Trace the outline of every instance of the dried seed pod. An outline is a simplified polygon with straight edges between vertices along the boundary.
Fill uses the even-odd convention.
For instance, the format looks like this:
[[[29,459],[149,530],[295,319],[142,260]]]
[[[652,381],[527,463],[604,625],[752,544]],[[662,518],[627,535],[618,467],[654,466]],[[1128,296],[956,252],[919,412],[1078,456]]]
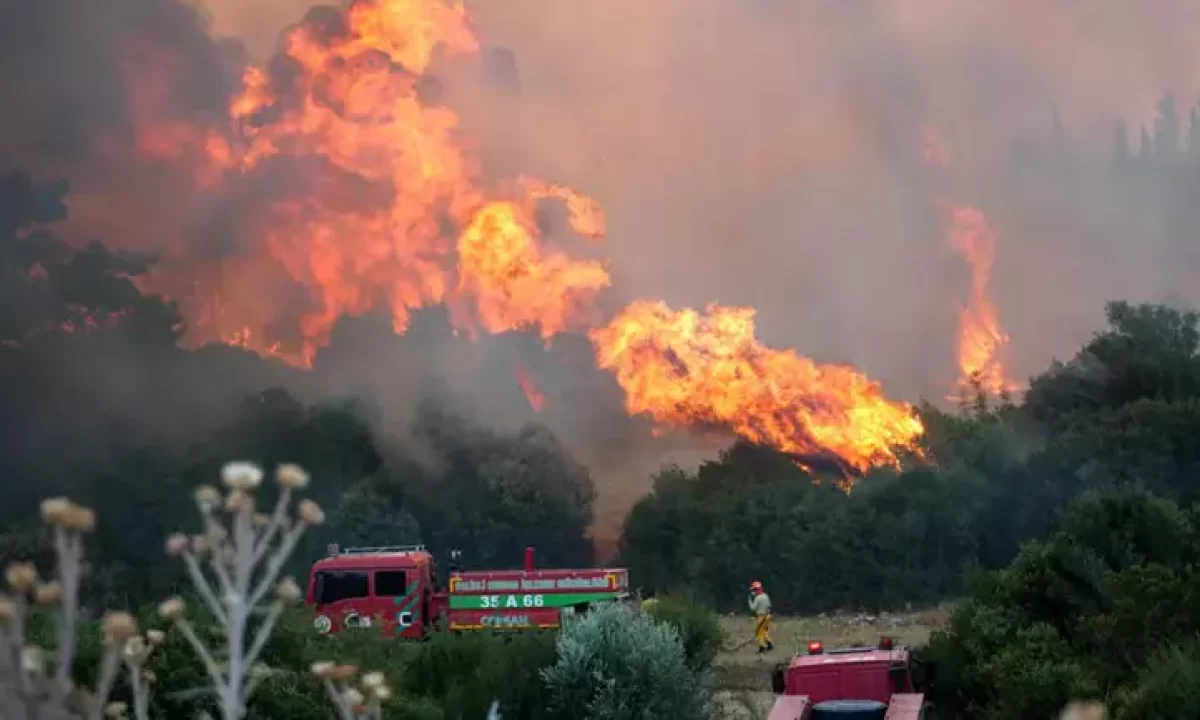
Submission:
[[[39,581],[37,570],[32,563],[22,562],[10,563],[5,570],[6,583],[15,591],[24,595],[32,591],[37,585]]]
[[[221,496],[217,489],[208,485],[200,485],[194,492],[194,498],[197,505],[202,511],[210,511],[216,508],[221,502]]]
[[[165,619],[172,620],[177,620],[185,615],[186,605],[183,599],[179,597],[172,597],[160,604],[158,608],[158,614]]]
[[[373,689],[378,687],[382,687],[385,683],[385,679],[383,674],[379,672],[371,672],[363,675],[361,682],[362,686],[367,689]]]
[[[300,502],[298,509],[298,513],[301,520],[306,524],[312,526],[319,526],[324,522],[325,516],[323,511],[317,503],[307,499]]]
[[[45,500],[41,503],[40,510],[43,521],[52,526],[61,526],[64,517],[70,511],[72,504],[66,497],[53,497]]]
[[[291,463],[286,463],[278,466],[276,474],[276,483],[282,487],[292,489],[301,489],[307,486],[309,482],[309,474],[299,466]]]
[[[234,489],[226,496],[225,503],[225,510],[232,513],[240,512],[249,505],[252,501],[245,491],[238,489]]]
[[[61,584],[57,582],[43,584],[38,586],[34,594],[35,602],[40,605],[47,606],[53,606],[58,604],[62,601],[63,591]]]
[[[40,676],[44,674],[46,665],[46,659],[44,650],[41,647],[32,645],[23,647],[20,654],[20,663],[22,671],[28,674],[36,676]]]
[[[16,605],[11,598],[0,596],[0,626],[7,626],[16,616],[17,610]]]
[[[334,679],[339,680],[348,680],[353,678],[358,672],[357,666],[351,665],[338,665],[333,668],[332,674]]]
[[[141,663],[146,657],[148,653],[148,649],[146,641],[139,635],[134,635],[127,640],[123,651],[126,660],[136,665]]]
[[[181,556],[188,551],[190,543],[188,537],[181,533],[176,533],[169,536],[166,541],[165,546],[166,553],[170,556],[175,557]]]
[[[69,530],[80,533],[87,533],[94,529],[96,520],[95,512],[88,508],[80,506],[72,506],[64,515],[61,522],[62,526]]]
[[[365,699],[362,693],[354,687],[347,687],[343,694],[346,704],[355,709],[359,708],[364,705]]]
[[[281,600],[288,602],[293,602],[297,600],[301,597],[301,589],[292,577],[284,577],[277,585],[275,591],[277,597]]]
[[[110,611],[104,615],[102,625],[106,644],[115,645],[125,642],[138,632],[138,625],[136,619],[128,613],[119,611]]]
[[[126,703],[117,701],[109,703],[105,708],[104,713],[106,717],[114,719],[114,720],[125,717],[128,707]]]
[[[194,535],[191,539],[191,545],[193,553],[198,556],[204,556],[210,549],[209,539],[203,535]]]

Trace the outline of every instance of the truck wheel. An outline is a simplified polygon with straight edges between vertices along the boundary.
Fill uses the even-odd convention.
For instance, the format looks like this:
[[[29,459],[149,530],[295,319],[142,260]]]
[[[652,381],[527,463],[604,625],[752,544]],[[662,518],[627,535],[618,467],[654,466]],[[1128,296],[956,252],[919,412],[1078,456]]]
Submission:
[[[776,664],[771,671],[771,681],[772,691],[776,694],[783,694],[786,689],[786,664]]]

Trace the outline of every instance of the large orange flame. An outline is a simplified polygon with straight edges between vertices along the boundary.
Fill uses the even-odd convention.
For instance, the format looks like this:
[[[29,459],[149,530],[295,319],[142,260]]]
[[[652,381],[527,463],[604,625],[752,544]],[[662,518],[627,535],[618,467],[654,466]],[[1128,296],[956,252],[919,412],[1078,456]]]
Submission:
[[[971,272],[971,287],[969,299],[960,312],[958,351],[958,362],[961,374],[960,386],[964,388],[976,383],[981,390],[994,395],[1015,391],[1019,386],[1007,378],[1000,354],[1009,339],[1001,327],[995,307],[991,300],[989,286],[996,247],[995,235],[982,211],[971,207],[957,207],[949,210],[947,219],[949,242],[968,264]]]
[[[807,457],[831,454],[855,472],[879,464],[898,465],[897,447],[910,447],[924,430],[912,406],[886,400],[879,385],[849,366],[817,364],[790,351],[779,351],[762,346],[755,338],[754,309],[709,306],[705,315],[690,309],[675,312],[661,302],[636,301],[607,325],[590,332],[600,366],[612,370],[626,393],[630,413],[646,413],[665,425],[714,425],[727,428],[747,440],[776,447],[804,462]]]
[[[544,338],[548,338],[564,330],[571,319],[577,316],[595,293],[609,284],[608,273],[597,263],[572,260],[562,253],[541,251],[535,243],[532,221],[512,202],[494,202],[478,211],[459,238],[459,293],[474,298],[478,322],[487,330],[495,332],[539,325]]]
[[[299,321],[300,349],[281,351],[266,311],[224,321],[216,336],[197,321],[219,317],[209,297],[189,314],[196,341],[218,339],[276,353],[300,364],[309,364],[339,318],[386,306],[398,333],[406,329],[412,309],[450,301],[459,321],[491,331],[530,327],[548,338],[570,326],[576,313],[609,281],[605,268],[595,261],[577,261],[544,245],[533,218],[536,201],[552,196],[565,202],[573,230],[593,238],[604,235],[604,217],[596,202],[572,190],[534,178],[521,178],[501,189],[487,189],[476,159],[463,151],[456,112],[428,101],[424,76],[436,52],[449,56],[476,52],[479,46],[462,5],[435,0],[382,0],[354,4],[347,11],[344,30],[301,24],[287,34],[283,52],[291,73],[284,81],[255,66],[243,73],[243,88],[230,104],[228,132],[188,132],[175,122],[140,123],[139,149],[154,157],[184,161],[184,145],[203,152],[205,160],[192,166],[197,186],[210,187],[214,176],[277,172],[271,163],[304,162],[303,171],[292,174],[306,185],[267,202],[248,222],[277,267],[309,294],[307,307]],[[230,262],[221,270],[224,277],[247,272],[249,263]],[[139,117],[154,116],[134,108]]]

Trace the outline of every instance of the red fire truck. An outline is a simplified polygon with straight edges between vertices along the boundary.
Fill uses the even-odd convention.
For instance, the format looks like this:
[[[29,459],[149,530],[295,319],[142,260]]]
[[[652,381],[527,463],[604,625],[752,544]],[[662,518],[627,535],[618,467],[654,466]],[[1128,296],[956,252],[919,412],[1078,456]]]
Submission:
[[[562,616],[585,611],[593,603],[616,601],[628,596],[628,571],[623,568],[583,569],[536,569],[533,548],[526,548],[524,569],[516,570],[451,571],[444,588],[440,586],[434,559],[424,546],[408,546],[340,549],[332,545],[328,556],[315,563],[310,573],[306,598],[315,611],[314,627],[320,633],[335,633],[345,629],[377,627],[382,634],[416,640],[437,626],[453,631],[490,630],[515,630],[560,627]]]
[[[772,682],[774,691],[779,695],[767,720],[922,720],[927,710],[923,693],[915,691],[910,648],[894,645],[891,638],[883,637],[877,647],[851,647],[826,651],[820,641],[809,642],[806,654],[796,655],[789,664],[777,666],[773,671]]]

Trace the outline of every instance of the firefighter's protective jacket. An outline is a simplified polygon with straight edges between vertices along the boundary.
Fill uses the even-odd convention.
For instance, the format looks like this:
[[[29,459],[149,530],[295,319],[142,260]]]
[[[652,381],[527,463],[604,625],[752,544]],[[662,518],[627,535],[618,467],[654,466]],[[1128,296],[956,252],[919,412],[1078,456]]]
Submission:
[[[752,597],[749,602],[750,611],[759,617],[771,614],[771,603],[768,595],[764,591]]]

